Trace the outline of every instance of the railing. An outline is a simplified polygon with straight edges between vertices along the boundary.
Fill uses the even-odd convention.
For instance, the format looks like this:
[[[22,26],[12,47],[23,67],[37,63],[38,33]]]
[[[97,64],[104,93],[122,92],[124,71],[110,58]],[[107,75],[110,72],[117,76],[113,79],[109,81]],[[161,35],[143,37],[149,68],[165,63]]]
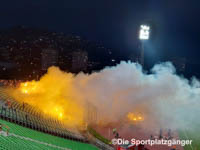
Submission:
[[[112,144],[111,141],[107,139],[101,135],[95,130],[91,127],[89,125],[88,127],[88,131],[91,136],[92,134],[92,138],[90,139],[93,143],[95,145],[101,149],[104,150],[114,150],[114,149],[111,144]]]

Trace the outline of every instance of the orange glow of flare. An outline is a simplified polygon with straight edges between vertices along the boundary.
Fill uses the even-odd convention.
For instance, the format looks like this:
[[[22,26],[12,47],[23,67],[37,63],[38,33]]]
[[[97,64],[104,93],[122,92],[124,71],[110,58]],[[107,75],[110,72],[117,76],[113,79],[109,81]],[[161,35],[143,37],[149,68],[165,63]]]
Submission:
[[[63,115],[64,114],[60,113],[59,116],[62,117]]]
[[[51,77],[47,76],[43,80],[26,82],[20,84],[19,88],[18,88],[12,92],[12,96],[13,96],[15,100],[31,105],[38,109],[44,113],[44,116],[49,116],[62,121],[66,125],[70,127],[80,126],[84,121],[85,123],[85,106],[84,108],[82,104],[81,106],[78,99],[77,101],[75,96],[74,98],[75,93],[71,87],[72,87],[71,83],[66,82],[66,84],[63,84],[63,81],[56,81],[60,79],[64,80],[62,79],[64,78],[53,78],[57,80],[53,81]],[[67,80],[68,82],[68,77]]]
[[[36,82],[24,82],[26,83],[21,83],[20,88],[22,93],[25,94],[34,93],[36,90],[36,86],[37,86]]]
[[[128,120],[131,121],[143,121],[144,119],[141,115],[137,115],[133,113],[128,113],[127,116]]]
[[[60,119],[63,119],[63,109],[64,108],[60,107],[61,108],[55,107],[56,108],[49,112],[52,116],[58,117],[56,118]]]

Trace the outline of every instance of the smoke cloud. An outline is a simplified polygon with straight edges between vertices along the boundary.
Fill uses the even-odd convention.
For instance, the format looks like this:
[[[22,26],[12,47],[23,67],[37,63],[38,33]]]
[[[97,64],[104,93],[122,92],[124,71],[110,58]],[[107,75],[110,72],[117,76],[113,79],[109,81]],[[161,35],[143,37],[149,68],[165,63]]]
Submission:
[[[60,70],[56,67],[50,67],[47,74],[42,77],[39,81],[35,81],[29,82],[34,85],[31,89],[21,96],[15,93],[15,97],[39,108],[44,111],[51,112],[51,114],[57,114],[64,120],[68,120],[68,123],[73,125],[82,123],[88,111],[87,105],[89,104],[93,105],[98,115],[96,124],[100,120],[105,123],[116,122],[122,122],[127,123],[125,118],[129,112],[142,115],[144,119],[140,124],[141,127],[145,129],[165,127],[166,128],[176,129],[187,128],[199,123],[198,115],[200,114],[200,83],[198,79],[192,78],[190,81],[182,76],[178,76],[174,67],[170,62],[161,63],[154,66],[149,73],[145,73],[140,65],[136,63],[126,62],[122,62],[115,67],[108,67],[100,71],[89,74],[80,73],[76,75],[70,73],[66,73]]]

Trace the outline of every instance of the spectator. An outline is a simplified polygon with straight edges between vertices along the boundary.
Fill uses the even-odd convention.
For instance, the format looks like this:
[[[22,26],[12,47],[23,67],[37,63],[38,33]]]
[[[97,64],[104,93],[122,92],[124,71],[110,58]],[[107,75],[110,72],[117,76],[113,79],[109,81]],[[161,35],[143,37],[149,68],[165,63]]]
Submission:
[[[9,100],[6,101],[6,106],[9,108],[11,108],[11,101]]]
[[[154,140],[155,139],[151,133],[150,138],[150,140]]]
[[[0,135],[7,136],[8,136],[9,132],[9,127],[1,123],[0,124]],[[4,127],[8,130],[5,131],[7,132],[3,131],[3,127]]]
[[[168,138],[169,140],[173,138],[171,134],[171,129],[169,129],[168,132]]]
[[[117,132],[116,131],[115,138],[119,138],[119,133]]]
[[[162,139],[163,138],[162,129],[160,129],[159,138],[160,139]]]
[[[25,116],[26,122],[28,119],[28,114],[26,114]]]
[[[175,145],[174,145],[171,150],[177,150]]]
[[[22,109],[24,112],[26,105],[26,103],[24,101],[22,104]]]
[[[139,146],[138,144],[138,149],[141,150],[145,150],[145,146],[141,144]]]
[[[116,134],[117,129],[115,127],[113,130],[113,134]]]
[[[3,115],[3,111],[4,111],[6,115],[6,111],[7,107],[5,103],[3,103],[1,111],[2,116]]]

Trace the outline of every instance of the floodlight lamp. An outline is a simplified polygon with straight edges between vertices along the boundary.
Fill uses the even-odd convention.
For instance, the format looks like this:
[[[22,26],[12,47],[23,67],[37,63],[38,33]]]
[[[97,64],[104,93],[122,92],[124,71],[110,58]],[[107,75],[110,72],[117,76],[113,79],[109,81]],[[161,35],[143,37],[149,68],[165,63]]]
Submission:
[[[142,25],[140,26],[139,39],[142,40],[148,40],[149,39],[150,31],[150,26],[146,25]]]

